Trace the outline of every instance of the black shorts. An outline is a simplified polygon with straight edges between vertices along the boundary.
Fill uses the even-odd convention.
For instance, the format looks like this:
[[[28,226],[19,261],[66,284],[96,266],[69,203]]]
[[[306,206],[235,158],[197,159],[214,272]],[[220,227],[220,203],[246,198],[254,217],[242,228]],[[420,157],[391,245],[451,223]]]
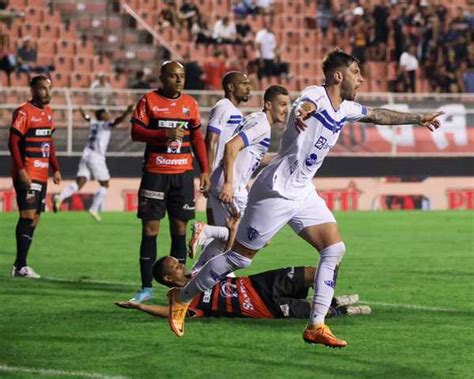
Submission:
[[[35,181],[33,181],[29,189],[25,189],[18,181],[14,181],[14,186],[16,193],[17,204],[19,211],[32,210],[36,210],[37,215],[38,214],[45,211],[45,200],[47,189],[47,183],[43,183]]]
[[[264,77],[272,77],[276,75],[275,72],[275,61],[272,59],[263,59],[262,64],[261,64],[258,76],[259,78],[260,79]]]
[[[166,211],[168,211],[169,217],[185,221],[195,218],[194,181],[194,176],[193,171],[188,171],[180,174],[163,174],[143,173],[139,191],[139,200],[137,217],[146,220],[160,220],[165,217]]]
[[[291,267],[269,271],[254,275],[249,276],[253,286],[275,318],[305,318],[309,317],[311,307],[309,302],[306,299],[309,288],[305,286],[304,279],[304,267]]]

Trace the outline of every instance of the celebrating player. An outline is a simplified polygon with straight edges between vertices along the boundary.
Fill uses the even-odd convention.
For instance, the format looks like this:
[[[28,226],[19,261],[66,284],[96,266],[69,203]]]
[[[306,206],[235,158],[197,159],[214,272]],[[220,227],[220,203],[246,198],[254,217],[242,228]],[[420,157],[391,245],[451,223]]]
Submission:
[[[95,119],[93,119],[80,108],[79,110],[83,118],[90,123],[90,130],[87,144],[83,151],[76,177],[76,181],[65,187],[59,195],[55,195],[53,203],[55,212],[59,211],[62,202],[80,190],[91,177],[99,181],[100,187],[94,196],[92,204],[89,210],[90,215],[97,221],[101,221],[100,211],[108,189],[110,176],[106,163],[105,157],[111,134],[111,129],[120,124],[131,111],[133,107],[131,104],[124,113],[112,121],[112,115],[105,109],[100,109],[95,112]]]
[[[160,222],[167,210],[170,219],[171,255],[184,263],[186,259],[186,223],[195,216],[193,160],[191,146],[201,168],[200,185],[201,191],[207,191],[209,187],[208,166],[204,141],[200,128],[200,117],[198,104],[194,98],[182,93],[185,74],[183,66],[175,61],[167,61],[161,66],[160,75],[162,87],[146,94],[140,99],[132,116],[132,129],[131,133],[133,141],[147,142],[145,151],[143,173],[139,191],[138,217],[142,219],[142,239],[140,247],[140,265],[142,289],[131,299],[136,302],[142,302],[153,298],[152,279],[152,266],[156,258],[156,243]]]
[[[13,113],[12,124],[9,137],[9,147],[13,162],[12,176],[17,198],[18,207],[20,216],[16,228],[16,238],[17,250],[16,259],[11,271],[11,276],[30,278],[37,278],[41,277],[27,264],[27,255],[32,242],[34,232],[40,220],[40,215],[45,209],[45,199],[50,165],[53,172],[53,180],[54,184],[60,184],[61,178],[54,142],[52,136],[55,129],[52,116],[52,110],[48,105],[51,99],[51,82],[46,76],[40,75],[32,78],[30,84],[32,98],[18,107]]]
[[[225,143],[231,138],[237,127],[243,119],[243,115],[238,106],[242,103],[248,101],[251,90],[251,84],[247,75],[237,71],[232,71],[223,76],[222,85],[225,95],[223,99],[219,100],[211,110],[206,135],[206,144],[208,160],[211,172],[218,166],[223,157]],[[209,224],[216,225],[208,203],[207,212],[207,219]]]
[[[247,187],[252,175],[259,166],[270,145],[271,127],[277,123],[283,123],[287,120],[290,98],[286,88],[278,85],[273,85],[266,90],[263,97],[264,106],[262,111],[253,113],[247,116],[241,124],[235,131],[234,135],[225,145],[223,158],[211,176],[211,188],[208,200],[208,207],[211,208],[216,226],[204,226],[202,222],[196,222],[193,232],[193,237],[190,242],[190,254],[194,255],[197,245],[206,238],[215,238],[208,243],[202,253],[205,257],[202,261],[206,261],[224,251],[225,244],[221,242],[227,231],[226,220],[230,215],[231,209],[243,214],[247,205],[248,191]]]
[[[259,319],[288,318],[306,318],[310,316],[311,304],[306,300],[309,288],[313,285],[315,267],[288,267],[264,272],[246,277],[220,279],[212,288],[195,296],[187,310],[187,317],[243,317]],[[189,281],[192,274],[186,271],[185,266],[172,257],[166,256],[159,259],[153,266],[153,275],[156,281],[168,287],[183,286]],[[371,310],[369,306],[354,305],[360,300],[358,294],[337,296],[332,299],[328,312],[327,317],[332,317],[344,315],[370,314]],[[169,314],[169,306],[153,305],[146,305],[127,301],[129,302],[115,302],[120,308],[136,309],[158,317],[166,318]]]
[[[303,337],[306,342],[334,347],[345,347],[347,342],[333,335],[324,320],[329,308],[336,284],[337,270],[345,250],[335,219],[323,200],[315,190],[312,180],[328,152],[335,144],[345,122],[356,121],[389,125],[416,124],[432,131],[439,127],[438,116],[442,113],[426,114],[403,113],[379,108],[371,109],[354,102],[356,92],[363,82],[357,59],[339,50],[335,50],[327,55],[323,63],[323,70],[326,81],[324,86],[309,86],[295,102],[285,129],[278,154],[257,178],[249,194],[249,202],[238,229],[236,240],[230,250],[211,259],[183,289],[174,288],[169,291],[170,310],[169,321],[170,327],[177,336],[183,335],[187,307],[196,294],[213,287],[222,275],[250,266],[254,256],[287,222],[296,233],[320,253],[320,260],[314,276],[314,293],[312,310]]]

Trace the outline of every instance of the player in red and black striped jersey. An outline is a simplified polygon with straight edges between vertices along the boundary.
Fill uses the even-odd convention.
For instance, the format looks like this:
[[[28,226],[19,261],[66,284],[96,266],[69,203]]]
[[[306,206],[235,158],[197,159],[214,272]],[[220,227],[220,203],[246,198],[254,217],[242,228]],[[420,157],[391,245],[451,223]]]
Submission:
[[[13,162],[12,169],[12,176],[15,189],[20,216],[16,228],[17,256],[10,275],[32,278],[40,277],[32,268],[27,265],[27,256],[32,240],[34,231],[39,222],[41,212],[45,210],[45,197],[50,166],[53,172],[53,180],[55,184],[60,184],[61,178],[54,142],[52,136],[55,129],[52,116],[52,110],[48,105],[51,99],[51,82],[46,76],[40,75],[32,78],[30,84],[32,98],[18,107],[13,113],[12,122],[9,138],[9,148]]]
[[[132,129],[131,133],[133,141],[146,142],[146,147],[144,157],[143,174],[139,192],[138,217],[142,219],[142,237],[140,249],[140,266],[142,287],[132,299],[136,302],[143,302],[153,297],[151,268],[156,258],[156,243],[160,222],[167,211],[170,219],[171,254],[181,261],[185,261],[187,252],[186,245],[186,230],[187,222],[194,217],[194,181],[192,152],[196,156],[201,172],[201,191],[207,191],[209,187],[208,165],[204,141],[200,127],[199,106],[194,98],[182,93],[184,86],[184,67],[177,61],[168,61],[163,64],[160,71],[161,88],[146,94],[139,100],[132,117]]]
[[[214,287],[196,296],[192,301],[188,309],[188,317],[243,317],[259,319],[286,318],[305,318],[309,317],[311,306],[307,299],[309,288],[313,286],[314,267],[288,267],[264,272],[246,277],[239,277],[235,278],[225,277],[218,281]],[[161,257],[153,267],[154,278],[160,283],[169,287],[178,286],[184,286],[191,277],[191,273],[186,272],[184,265],[172,257]],[[334,297],[327,317],[348,314],[370,314],[370,307],[354,305],[359,299],[358,295],[344,295]],[[116,304],[123,308],[134,308],[159,317],[168,317],[169,306],[139,304],[132,302],[117,302]]]

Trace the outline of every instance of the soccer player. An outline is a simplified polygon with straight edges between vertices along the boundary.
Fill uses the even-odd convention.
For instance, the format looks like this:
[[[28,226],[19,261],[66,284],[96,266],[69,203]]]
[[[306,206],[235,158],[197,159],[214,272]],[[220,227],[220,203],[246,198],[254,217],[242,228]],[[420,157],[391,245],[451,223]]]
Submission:
[[[225,144],[232,136],[236,128],[244,118],[242,113],[238,107],[241,103],[248,102],[251,90],[251,84],[247,75],[237,71],[232,71],[223,76],[222,85],[225,95],[223,99],[219,100],[211,110],[206,135],[206,140],[207,156],[211,172],[218,166],[223,157]],[[208,223],[214,225],[214,221],[212,212],[208,206],[207,211],[207,217]]]
[[[80,190],[91,177],[99,181],[100,187],[94,196],[92,204],[89,210],[89,214],[97,221],[102,221],[99,212],[102,208],[109,185],[110,175],[106,163],[106,153],[110,138],[111,130],[121,123],[132,110],[134,106],[130,105],[123,114],[113,120],[111,114],[105,109],[100,109],[95,112],[95,119],[93,119],[80,108],[79,110],[83,118],[90,123],[90,130],[87,144],[83,151],[75,181],[63,189],[60,194],[56,195],[53,200],[54,211],[58,213],[62,202]]]
[[[202,253],[206,257],[201,261],[207,261],[212,257],[224,251],[225,244],[220,240],[225,239],[225,235],[228,230],[226,226],[226,219],[235,211],[244,214],[248,196],[248,184],[252,175],[259,166],[270,145],[271,133],[271,127],[277,123],[284,123],[287,119],[290,101],[289,93],[286,88],[278,85],[272,85],[265,92],[263,97],[264,105],[262,110],[248,115],[235,131],[233,136],[225,145],[223,158],[211,175],[211,188],[208,199],[208,207],[212,210],[215,226],[204,227],[203,222],[196,222],[193,232],[193,237],[190,242],[190,252],[193,257],[202,234],[206,234],[202,238],[215,238],[208,243]]]
[[[12,124],[9,136],[9,148],[13,162],[12,173],[13,182],[17,197],[17,202],[20,216],[16,228],[16,240],[17,250],[16,259],[11,270],[11,275],[16,277],[35,278],[41,277],[27,264],[27,255],[32,242],[34,232],[40,220],[40,215],[45,209],[45,199],[50,166],[53,172],[53,180],[54,184],[60,184],[61,178],[54,142],[52,136],[55,129],[51,109],[48,105],[51,99],[51,82],[46,76],[40,75],[32,78],[30,82],[31,99],[18,107],[13,113]]]
[[[146,142],[143,171],[139,192],[138,217],[142,219],[142,238],[140,248],[140,267],[142,287],[131,300],[142,303],[153,298],[152,279],[152,266],[156,258],[156,243],[160,222],[167,210],[170,219],[171,255],[184,263],[186,259],[186,223],[195,216],[193,158],[191,152],[196,156],[201,170],[200,181],[200,191],[207,191],[209,187],[209,178],[205,144],[200,128],[200,117],[198,104],[194,98],[182,93],[185,74],[183,66],[177,61],[166,61],[161,67],[160,72],[161,88],[146,94],[139,100],[131,118],[132,126],[131,135],[133,141]]]
[[[310,316],[311,304],[306,300],[308,291],[313,285],[315,267],[289,267],[264,272],[246,277],[220,279],[212,288],[195,296],[187,310],[187,317],[243,317],[259,319],[288,318],[306,318]],[[157,282],[169,287],[184,286],[190,279],[192,274],[186,271],[185,266],[172,257],[166,256],[156,261],[153,267],[153,276]],[[332,299],[328,312],[327,317],[332,317],[344,315],[370,314],[372,309],[368,306],[355,305],[359,300],[358,294],[337,296]],[[122,308],[135,309],[148,313],[154,316],[166,318],[169,313],[169,306],[155,305],[145,305],[129,301],[114,303]]]
[[[312,180],[328,152],[335,144],[345,122],[356,121],[388,125],[416,124],[433,131],[439,127],[438,117],[442,112],[430,114],[403,113],[379,108],[368,108],[355,102],[356,91],[364,81],[357,60],[339,49],[329,53],[323,62],[325,86],[308,86],[294,104],[277,155],[267,167],[260,173],[250,191],[248,205],[239,226],[235,242],[230,250],[211,259],[185,287],[171,289],[169,293],[170,312],[169,321],[170,327],[177,336],[183,336],[186,309],[196,294],[213,287],[219,278],[227,273],[250,266],[254,256],[285,224],[289,224],[296,233],[319,252],[320,258],[314,277],[314,293],[312,310],[303,337],[306,342],[334,347],[343,347],[347,345],[345,341],[334,336],[325,322],[325,316],[329,308],[336,284],[337,270],[345,251],[335,218],[314,188]]]

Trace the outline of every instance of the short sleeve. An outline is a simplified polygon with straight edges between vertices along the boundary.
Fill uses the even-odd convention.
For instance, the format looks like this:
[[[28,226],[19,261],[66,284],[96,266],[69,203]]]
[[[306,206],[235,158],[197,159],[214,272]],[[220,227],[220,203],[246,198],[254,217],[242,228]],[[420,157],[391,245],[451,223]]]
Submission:
[[[317,112],[323,109],[323,102],[326,97],[325,90],[321,87],[315,86],[311,86],[313,87],[308,87],[304,90],[303,91],[300,97],[296,100],[294,105],[296,105],[300,102],[308,102],[312,103],[316,106],[317,110],[316,112]]]
[[[347,121],[357,121],[361,119],[367,115],[367,107],[355,102],[347,102],[346,107],[346,115],[345,117]]]
[[[225,107],[221,104],[220,105],[213,107],[210,113],[208,125],[207,130],[217,134],[221,134],[222,130],[223,130],[224,124],[226,121],[226,111]]]
[[[13,132],[21,136],[25,135],[28,129],[29,125],[28,120],[28,116],[25,110],[21,109],[17,109],[13,114],[12,121],[12,125],[11,127]]]
[[[252,118],[252,119],[245,121],[239,133],[238,133],[244,142],[245,146],[253,145],[267,139],[269,143],[269,126],[267,121]]]
[[[146,95],[144,95],[138,102],[136,107],[132,115],[132,122],[137,123],[145,127],[148,127],[149,122],[148,103]]]

